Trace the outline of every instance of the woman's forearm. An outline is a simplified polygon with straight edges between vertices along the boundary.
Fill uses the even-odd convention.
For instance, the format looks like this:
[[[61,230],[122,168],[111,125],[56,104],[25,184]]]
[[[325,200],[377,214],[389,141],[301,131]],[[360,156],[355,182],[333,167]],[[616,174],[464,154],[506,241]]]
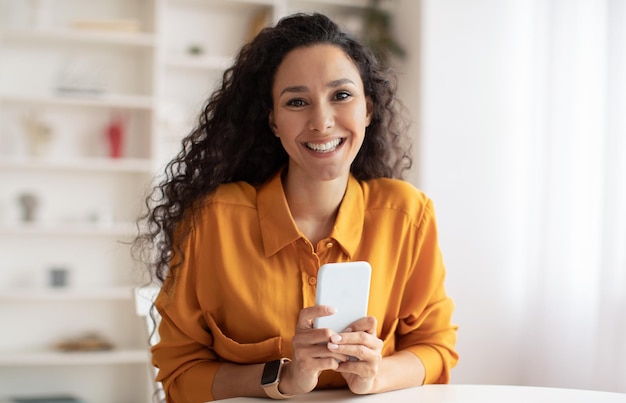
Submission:
[[[212,394],[216,400],[243,396],[254,397],[265,397],[266,395],[260,384],[261,375],[265,364],[241,365],[229,363],[223,363],[216,373],[212,387]],[[382,359],[375,383],[375,388],[373,392],[378,393],[422,385],[425,377],[425,369],[420,359],[411,352],[401,351]]]
[[[266,395],[262,387],[260,382],[264,364],[242,365],[228,363],[224,363],[218,369],[213,382],[212,389],[212,393],[215,400],[237,397],[265,397]]]
[[[378,393],[422,385],[425,378],[425,367],[419,358],[413,353],[406,351],[399,351],[392,355],[383,358],[380,364],[380,368],[375,380],[374,389],[373,393]]]

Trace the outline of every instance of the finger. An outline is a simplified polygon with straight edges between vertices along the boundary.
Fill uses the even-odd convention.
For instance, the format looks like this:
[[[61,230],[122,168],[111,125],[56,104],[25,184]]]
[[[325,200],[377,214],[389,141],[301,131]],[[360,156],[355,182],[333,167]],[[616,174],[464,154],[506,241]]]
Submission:
[[[347,355],[349,358],[347,361],[340,363],[337,372],[352,373],[362,377],[367,377],[376,372],[379,365],[382,359],[381,350],[379,349],[372,349],[362,345],[336,345],[336,348],[330,348],[330,350]]]
[[[347,361],[360,361],[365,362],[372,361],[376,361],[379,355],[376,351],[362,345],[334,345],[330,342],[327,348],[331,351],[348,356]]]
[[[305,360],[310,359],[329,358],[333,358],[337,360],[342,362],[346,361],[348,357],[336,351],[331,350],[327,347],[327,343],[318,343],[313,345],[295,346],[294,357],[297,359]]]
[[[383,341],[365,332],[354,332],[352,333],[343,333],[339,335],[332,335],[330,342],[326,345],[330,351],[346,355],[350,357],[355,357],[357,360],[374,361],[378,360],[381,355],[383,345]]]
[[[336,311],[336,309],[332,307],[323,305],[316,305],[314,306],[305,308],[301,310],[299,316],[297,324],[297,330],[303,330],[312,329],[313,327],[314,320],[319,317],[328,316],[334,314]]]
[[[347,361],[348,357],[338,353],[332,352],[327,349],[325,344],[320,344],[294,349],[292,358],[295,367],[298,373],[307,374],[313,373],[319,375],[320,372],[326,370],[335,370],[340,363]]]
[[[354,332],[365,332],[372,335],[376,335],[377,322],[376,318],[372,316],[366,316],[354,322],[347,327],[344,331],[345,333]]]
[[[322,359],[331,358],[340,363],[348,361],[349,357],[345,355],[329,349],[326,344],[319,344],[317,349],[311,350],[311,356],[316,359]]]
[[[310,329],[297,331],[292,339],[292,345],[296,348],[307,348],[311,346],[320,345],[320,344],[324,345],[331,340],[331,337],[336,334],[332,330],[324,328],[319,329]]]
[[[365,361],[349,361],[342,363],[338,364],[337,369],[335,369],[336,372],[348,374],[353,374],[363,379],[367,379],[372,378],[377,374],[378,370],[378,366],[376,363],[372,363]]]
[[[363,331],[357,332],[350,332],[330,335],[330,342],[335,343],[339,345],[362,345],[370,349],[375,350],[382,350],[383,343],[381,339],[380,339],[375,336]]]

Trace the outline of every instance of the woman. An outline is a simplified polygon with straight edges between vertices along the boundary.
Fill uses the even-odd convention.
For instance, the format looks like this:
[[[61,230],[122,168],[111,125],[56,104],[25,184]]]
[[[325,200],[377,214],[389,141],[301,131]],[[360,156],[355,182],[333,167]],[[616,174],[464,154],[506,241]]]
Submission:
[[[149,268],[164,285],[155,304],[161,316],[160,343],[153,348],[153,361],[170,402],[200,402],[239,396],[265,396],[283,398],[321,388],[346,386],[356,394],[369,394],[428,383],[448,382],[450,370],[456,363],[456,327],[450,323],[453,306],[443,287],[445,271],[438,245],[432,202],[421,192],[399,179],[411,163],[392,82],[368,50],[343,32],[326,16],[298,14],[282,19],[274,28],[267,28],[241,50],[233,66],[224,73],[222,86],[211,96],[194,131],[183,142],[182,152],[167,166],[167,176],[148,199],[147,232],[138,238],[137,245],[157,258]],[[315,305],[316,275],[321,263],[366,260],[373,266],[368,315],[339,333],[313,327],[314,318],[334,314],[334,307]]]

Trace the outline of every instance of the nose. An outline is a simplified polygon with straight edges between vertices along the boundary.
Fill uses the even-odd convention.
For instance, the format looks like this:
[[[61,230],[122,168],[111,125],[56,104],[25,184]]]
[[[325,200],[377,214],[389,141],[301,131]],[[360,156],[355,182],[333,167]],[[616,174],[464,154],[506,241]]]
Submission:
[[[309,129],[315,131],[322,132],[326,131],[334,126],[334,117],[333,108],[329,105],[322,103],[320,103],[311,108],[311,114],[309,120]]]

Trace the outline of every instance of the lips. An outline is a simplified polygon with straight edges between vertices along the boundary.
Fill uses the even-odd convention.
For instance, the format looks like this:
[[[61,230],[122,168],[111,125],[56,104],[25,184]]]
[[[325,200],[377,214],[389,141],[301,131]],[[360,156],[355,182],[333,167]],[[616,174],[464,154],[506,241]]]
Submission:
[[[338,138],[324,143],[313,143],[309,142],[305,143],[306,147],[311,150],[320,153],[328,153],[333,151],[337,149],[337,147],[343,143],[344,139]]]

